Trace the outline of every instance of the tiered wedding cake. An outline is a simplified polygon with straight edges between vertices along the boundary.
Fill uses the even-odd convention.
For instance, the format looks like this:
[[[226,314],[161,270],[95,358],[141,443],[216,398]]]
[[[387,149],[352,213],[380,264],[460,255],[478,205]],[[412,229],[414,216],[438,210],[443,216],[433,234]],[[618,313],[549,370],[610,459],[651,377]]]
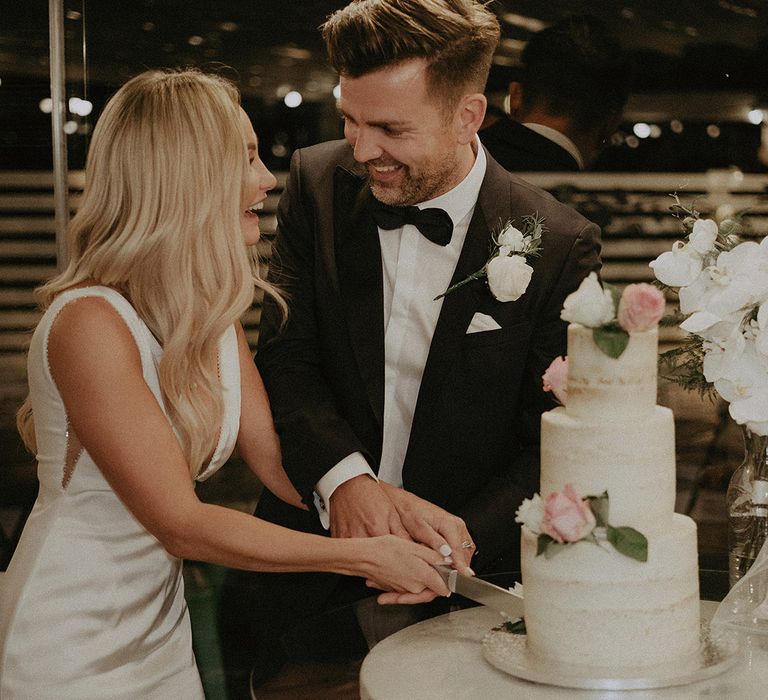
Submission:
[[[607,492],[609,505],[608,521],[613,527],[630,526],[647,537],[647,562],[627,557],[605,542],[580,541],[562,548],[552,557],[537,553],[539,536],[523,526],[522,545],[522,573],[527,641],[530,653],[558,662],[602,667],[655,666],[697,653],[700,642],[696,525],[689,517],[674,513],[676,474],[673,412],[656,404],[658,328],[631,333],[628,346],[618,359],[607,356],[595,345],[591,329],[571,322],[568,331],[568,404],[542,415],[541,458],[541,496],[562,491],[570,483],[582,498]]]

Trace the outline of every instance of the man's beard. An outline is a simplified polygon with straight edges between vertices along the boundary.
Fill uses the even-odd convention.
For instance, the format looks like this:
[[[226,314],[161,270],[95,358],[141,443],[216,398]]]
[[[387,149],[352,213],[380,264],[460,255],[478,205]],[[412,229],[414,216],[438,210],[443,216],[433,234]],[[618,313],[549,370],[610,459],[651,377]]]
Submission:
[[[377,182],[369,177],[370,188],[375,198],[385,204],[392,206],[411,206],[431,199],[446,192],[453,186],[452,179],[457,169],[456,157],[451,154],[446,154],[418,175],[414,176],[410,174],[410,169],[403,165],[406,173],[400,184],[394,186],[390,186]]]

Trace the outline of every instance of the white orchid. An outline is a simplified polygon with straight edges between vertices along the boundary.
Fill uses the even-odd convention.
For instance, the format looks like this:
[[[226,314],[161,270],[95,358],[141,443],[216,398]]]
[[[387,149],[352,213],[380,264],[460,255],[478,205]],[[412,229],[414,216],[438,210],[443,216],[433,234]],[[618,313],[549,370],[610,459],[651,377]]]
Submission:
[[[757,243],[752,241],[740,242],[736,237],[740,229],[739,221],[731,219],[718,224],[711,219],[700,219],[695,211],[683,209],[690,215],[684,222],[689,232],[686,241],[676,241],[671,251],[662,254],[650,265],[659,281],[678,291],[681,313],[686,317],[679,327],[691,335],[688,347],[699,348],[695,357],[700,361],[701,380],[688,370],[680,375],[693,386],[703,387],[706,382],[729,404],[729,411],[734,420],[756,434],[768,435],[768,237]],[[677,360],[677,368],[686,366],[687,357],[673,352],[672,358]]]
[[[694,248],[678,240],[673,246],[672,250],[661,254],[648,265],[653,269],[655,275],[659,281],[668,286],[675,287],[683,287],[692,283],[700,274],[703,266],[702,257]]]
[[[711,219],[698,219],[694,224],[692,232],[689,237],[689,243],[692,248],[703,257],[715,250],[715,243],[718,233],[718,227],[715,221]]]

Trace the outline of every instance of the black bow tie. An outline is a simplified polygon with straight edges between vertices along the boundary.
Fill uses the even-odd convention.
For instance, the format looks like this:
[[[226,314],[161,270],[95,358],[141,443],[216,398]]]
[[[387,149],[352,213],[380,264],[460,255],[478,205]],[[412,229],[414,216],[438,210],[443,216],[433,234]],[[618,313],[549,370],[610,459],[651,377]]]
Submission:
[[[415,206],[399,207],[383,204],[371,196],[370,203],[371,213],[378,227],[384,230],[390,230],[402,227],[406,224],[413,224],[428,239],[437,245],[446,246],[450,242],[453,230],[453,223],[449,214],[441,208],[432,208],[420,209]]]

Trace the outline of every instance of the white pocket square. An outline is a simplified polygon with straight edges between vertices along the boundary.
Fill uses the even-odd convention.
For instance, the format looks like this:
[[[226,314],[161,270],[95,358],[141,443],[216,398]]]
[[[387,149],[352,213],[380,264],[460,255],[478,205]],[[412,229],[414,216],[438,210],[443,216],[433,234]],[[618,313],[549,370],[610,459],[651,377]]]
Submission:
[[[501,329],[501,326],[489,315],[478,312],[474,315],[466,332],[467,334]]]

